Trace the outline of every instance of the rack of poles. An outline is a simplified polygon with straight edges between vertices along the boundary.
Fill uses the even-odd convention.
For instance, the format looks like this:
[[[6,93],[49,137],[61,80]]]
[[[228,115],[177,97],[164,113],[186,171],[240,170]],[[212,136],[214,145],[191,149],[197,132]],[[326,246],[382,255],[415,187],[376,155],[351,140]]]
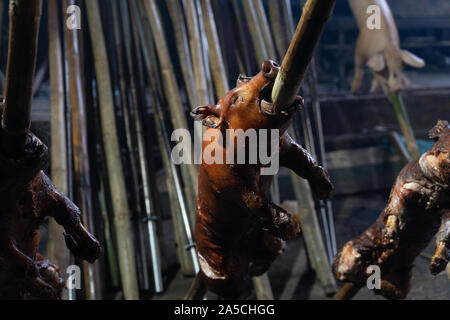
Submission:
[[[294,30],[290,1],[237,0],[229,1],[203,0],[167,1],[143,0],[130,1],[66,0],[62,2],[48,0],[52,128],[52,177],[60,188],[73,197],[83,213],[89,229],[105,242],[105,256],[93,266],[83,264],[83,276],[86,290],[77,293],[77,298],[98,299],[102,297],[130,299],[146,298],[166,291],[169,272],[167,265],[163,219],[171,216],[177,256],[181,274],[187,277],[197,275],[199,268],[193,232],[196,211],[197,167],[193,164],[175,165],[170,157],[174,144],[170,132],[180,128],[187,129],[201,139],[202,129],[193,126],[187,114],[195,107],[214,103],[228,91],[238,73],[253,74],[260,63],[268,58],[277,59],[284,57]],[[335,251],[334,230],[330,202],[315,204],[307,182],[293,176],[292,183],[297,199],[310,261],[326,290],[333,291],[335,285],[329,272],[330,254]],[[306,77],[311,97],[311,108],[303,117],[303,127],[311,123],[302,135],[324,165],[325,161],[320,114],[315,87],[317,79],[313,72]],[[64,267],[74,260],[62,253],[60,231],[51,226],[49,250],[53,259]],[[69,6],[77,6],[88,15],[79,28],[68,28],[65,21],[72,15],[66,11]],[[273,299],[269,279],[265,275],[254,280],[257,298]],[[169,203],[164,203],[156,182],[158,165],[165,176]],[[278,184],[275,178],[272,193],[274,201],[279,202]],[[219,9],[228,19],[218,19]],[[324,226],[321,231],[316,209]],[[69,291],[67,298],[76,298]],[[290,91],[297,93],[299,86]]]

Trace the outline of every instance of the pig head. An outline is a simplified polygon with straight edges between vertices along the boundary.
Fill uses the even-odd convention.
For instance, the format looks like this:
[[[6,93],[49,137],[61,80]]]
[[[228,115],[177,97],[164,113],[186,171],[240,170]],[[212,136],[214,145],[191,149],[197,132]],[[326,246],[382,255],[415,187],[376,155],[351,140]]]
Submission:
[[[360,89],[364,73],[364,65],[366,65],[372,72],[374,78],[372,83],[371,92],[376,91],[379,86],[389,91],[396,92],[408,86],[409,82],[403,73],[403,63],[417,68],[421,68],[425,66],[425,61],[408,51],[400,49],[399,36],[393,15],[386,0],[349,0],[349,3],[359,28],[360,32],[356,45],[355,60],[355,72],[351,87],[351,92],[356,93]],[[376,4],[380,14],[380,28],[369,29],[368,20],[371,14],[377,14],[377,10],[368,14],[368,7]]]
[[[199,169],[199,184],[195,230],[196,246],[201,268],[201,274],[209,290],[224,298],[237,298],[246,292],[247,279],[251,276],[257,276],[266,272],[276,257],[283,251],[284,241],[296,237],[300,228],[299,221],[292,215],[270,201],[267,196],[273,176],[261,175],[262,163],[242,163],[232,162],[214,163],[203,161]],[[302,107],[302,100],[299,96],[291,106],[278,106],[271,103],[271,91],[280,67],[269,59],[263,65],[260,73],[253,77],[239,76],[236,88],[227,93],[216,105],[199,107],[192,111],[192,116],[208,127],[203,138],[203,151],[213,148],[216,154],[222,154],[224,160],[230,153],[234,158],[240,147],[250,152],[258,152],[258,146],[245,142],[239,144],[236,134],[233,130],[245,132],[249,130],[270,129],[279,131],[279,136],[276,142],[280,165],[289,168],[309,181],[315,194],[320,198],[328,197],[332,189],[328,173],[318,165],[306,151],[289,137],[286,130],[292,120],[293,115]],[[226,144],[231,139],[235,139],[235,144]],[[216,138],[220,135],[224,136],[224,142]]]

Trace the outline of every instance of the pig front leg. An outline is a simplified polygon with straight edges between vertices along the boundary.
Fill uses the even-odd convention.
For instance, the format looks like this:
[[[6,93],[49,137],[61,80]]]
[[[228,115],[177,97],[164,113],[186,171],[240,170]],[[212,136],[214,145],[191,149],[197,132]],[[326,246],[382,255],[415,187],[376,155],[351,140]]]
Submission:
[[[64,227],[65,231],[64,235],[67,246],[75,256],[92,263],[98,258],[101,252],[101,245],[85,228],[78,208],[73,202],[58,191],[48,177],[41,171],[32,182],[33,188],[36,195],[35,200],[36,206],[40,209],[42,216],[49,216],[54,218],[60,225]]]
[[[318,165],[311,155],[291,138],[286,132],[280,139],[280,165],[286,167],[295,172],[299,176],[308,180],[315,196],[320,199],[325,199],[329,197],[333,188],[333,186],[330,181],[330,177],[327,170]]]
[[[443,211],[441,218],[441,225],[436,237],[436,249],[435,253],[432,258],[430,265],[430,270],[433,275],[436,275],[443,271],[446,268],[450,258],[450,208]]]

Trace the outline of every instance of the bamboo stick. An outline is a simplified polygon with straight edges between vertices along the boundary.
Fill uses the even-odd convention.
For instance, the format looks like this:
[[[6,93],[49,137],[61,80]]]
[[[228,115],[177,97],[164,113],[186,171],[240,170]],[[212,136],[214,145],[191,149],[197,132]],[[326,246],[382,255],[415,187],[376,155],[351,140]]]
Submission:
[[[140,280],[144,289],[148,290],[149,286],[148,272],[146,254],[142,237],[142,233],[140,220],[140,216],[142,212],[141,201],[141,195],[139,183],[138,164],[136,157],[136,128],[133,122],[134,109],[130,105],[134,102],[129,99],[128,91],[129,77],[127,77],[126,67],[130,68],[123,56],[124,40],[124,23],[121,23],[121,19],[124,15],[123,9],[119,7],[121,1],[114,1],[112,4],[112,12],[114,35],[114,42],[115,40],[118,74],[118,80],[120,89],[121,107],[125,132],[126,148],[128,152],[127,160],[129,161],[131,186],[133,188],[128,192],[132,194],[133,200],[130,204],[135,222],[135,232],[137,240],[136,243],[140,252],[139,259],[140,263],[138,265]]]
[[[202,56],[204,61],[205,69],[206,83],[208,91],[209,101],[215,102],[214,94],[213,83],[211,72],[209,53],[209,49],[208,42],[206,38],[205,27],[203,22],[203,18],[202,9],[199,0],[194,0],[195,4],[195,8],[197,16],[201,44],[202,52]]]
[[[75,185],[74,192],[74,196],[75,202],[79,207],[83,217],[84,223],[89,232],[94,233],[94,219],[93,214],[92,201],[89,160],[87,133],[85,94],[82,77],[81,46],[80,35],[78,31],[74,31],[64,28],[68,61],[69,81],[68,86],[71,110],[72,134],[72,144],[75,151],[73,155],[74,181]],[[92,264],[82,261],[85,285],[85,292],[87,300],[94,300],[101,299],[101,295],[98,263]],[[65,6],[75,4],[75,0],[65,0]]]
[[[125,299],[129,300],[138,299],[139,295],[136,274],[136,269],[134,257],[134,247],[130,233],[131,229],[130,222],[130,215],[126,195],[126,191],[121,161],[114,115],[114,104],[110,78],[108,59],[103,33],[98,3],[96,0],[91,0],[86,2],[89,26],[94,56],[99,98],[102,129],[104,143],[106,155],[106,160],[113,204],[114,216],[114,223],[117,236],[117,244],[122,284]]]
[[[176,81],[174,68],[170,60],[170,55],[166,41],[165,35],[162,24],[159,11],[154,0],[143,0],[144,6],[155,42],[163,81],[163,87],[168,104],[171,116],[171,120],[174,128],[179,128],[188,129],[187,122],[179,94],[179,89]],[[185,184],[184,191],[186,194],[190,211],[195,210],[195,196],[197,188],[197,181],[198,169],[193,165],[181,165],[181,173]]]
[[[158,143],[159,145],[164,168],[167,178],[167,183],[172,210],[172,214],[175,232],[175,236],[177,240],[177,251],[182,270],[185,275],[192,275],[198,272],[199,266],[195,250],[193,235],[190,225],[187,200],[182,190],[181,180],[178,172],[170,157],[171,148],[167,129],[165,125],[165,118],[161,103],[161,98],[163,94],[162,86],[156,81],[150,81],[154,113],[155,113],[153,118],[157,134]],[[144,34],[143,30],[148,30],[147,26],[137,29],[141,30],[140,34],[147,74],[157,78],[158,72],[155,65],[153,63],[156,59],[154,43],[156,43],[157,38],[152,38],[149,34]],[[149,19],[144,21],[150,25]],[[145,3],[141,2],[142,6]]]
[[[50,89],[51,139],[52,147],[50,152],[51,160],[51,178],[57,189],[63,194],[68,194],[67,142],[66,132],[64,80],[64,72],[62,62],[62,49],[60,28],[58,20],[58,0],[48,0],[48,7],[49,57],[50,79]],[[62,236],[65,230],[54,219],[50,219],[49,223],[47,253],[48,259],[60,267],[63,274],[70,263],[70,254],[66,247]],[[62,296],[65,299],[69,298],[65,289]]]
[[[214,18],[214,15],[211,4],[211,0],[200,0],[202,8],[203,18],[207,40],[208,41],[210,57],[210,63],[211,69],[216,91],[216,95],[219,100],[222,97],[229,91],[229,87],[221,49]]]
[[[152,152],[154,140],[150,137],[151,131],[144,129],[152,127],[151,116],[147,106],[147,89],[145,81],[145,65],[143,59],[142,51],[140,47],[140,42],[139,27],[141,27],[138,6],[137,2],[129,2],[131,15],[133,38],[133,46],[137,53],[136,58],[138,89],[138,95],[140,99],[139,113],[143,120],[143,131],[144,139],[148,152],[149,176],[150,190],[152,195],[153,201],[152,203],[154,207],[153,212],[155,213],[150,217],[145,215],[144,220],[152,219],[156,222],[157,228],[157,235],[160,244],[164,244],[163,217],[162,208],[157,184],[155,160],[153,152]],[[164,245],[160,245],[159,251],[162,273],[168,268],[164,247]],[[147,224],[143,223],[141,225],[145,227],[148,226],[148,221]]]
[[[353,283],[345,283],[345,285],[335,294],[333,298],[336,300],[351,300],[358,292],[362,287],[361,285],[357,285]]]
[[[186,91],[192,109],[193,108],[198,105],[197,93],[195,87],[195,82],[192,81],[192,76],[194,73],[188,39],[184,16],[183,14],[182,5],[179,0],[166,0],[166,2],[174,31],[177,51]]]
[[[150,178],[149,169],[147,166],[147,153],[145,147],[141,118],[138,109],[140,102],[138,97],[135,71],[137,67],[132,54],[133,49],[132,44],[132,38],[128,8],[126,0],[120,0],[123,23],[123,29],[125,37],[125,49],[128,63],[129,73],[129,81],[132,99],[131,107],[134,115],[134,123],[136,130],[137,145],[139,156],[139,167],[141,175],[142,184],[142,188],[144,195],[145,217],[149,237],[148,241],[150,249],[152,261],[152,274],[156,292],[160,294],[163,290],[160,251],[159,244],[157,240],[157,228],[155,210],[153,197],[150,188]]]
[[[189,35],[189,40],[192,57],[197,94],[198,99],[197,103],[199,106],[203,105],[207,105],[211,103],[208,94],[208,90],[206,80],[206,74],[204,62],[203,57],[203,53],[199,28],[199,24],[194,0],[185,0],[185,7],[186,19]],[[202,137],[202,134],[200,133],[199,137]]]
[[[298,211],[300,220],[302,223],[302,231],[309,259],[327,296],[336,292],[336,283],[329,264],[328,259],[325,253],[326,252],[318,222],[315,212],[314,202],[312,198],[309,184],[303,179],[299,177],[294,173],[290,172],[291,179],[295,195],[298,202]],[[294,139],[295,135],[291,130],[290,134]]]
[[[236,27],[235,35],[237,39],[237,50],[238,54],[236,54],[240,68],[240,72],[247,75],[252,74],[251,69],[250,57],[248,50],[248,46],[244,40],[245,30],[241,12],[238,2],[233,0],[228,2],[230,4],[231,2],[233,20],[232,22]]]
[[[412,159],[418,158],[420,154],[419,149],[416,142],[414,134],[404,102],[402,97],[401,92],[396,92],[388,91],[387,95],[393,107],[402,132],[406,140],[406,144],[409,154]]]
[[[289,106],[293,103],[305,74],[308,65],[311,60],[313,53],[328,19],[331,16],[336,0],[308,0],[303,9],[303,13],[295,33],[276,79],[272,93],[272,100],[274,104],[281,106]]]
[[[269,9],[269,15],[275,41],[276,49],[277,47],[278,57],[283,57],[285,56],[288,45],[286,36],[287,32],[285,32],[285,27],[282,21],[280,1],[268,1]]]
[[[274,42],[272,38],[271,32],[262,0],[254,0],[254,5],[258,20],[258,24],[260,27],[262,35],[268,55],[267,59],[268,58],[272,59],[276,59],[276,55]]]
[[[257,61],[258,59],[258,64],[264,61],[269,58],[269,54],[266,48],[261,28],[260,27],[258,17],[253,0],[243,0],[244,11],[250,32],[256,57]],[[232,0],[235,2],[235,6],[238,6],[237,0]]]
[[[22,153],[26,144],[27,131],[30,126],[31,106],[33,82],[36,65],[38,39],[40,20],[42,9],[42,0],[29,1],[19,0],[11,0],[9,9],[10,23],[10,27],[8,49],[8,58],[6,76],[6,83],[4,91],[5,103],[2,119],[2,145],[6,153],[12,156],[16,156]]]

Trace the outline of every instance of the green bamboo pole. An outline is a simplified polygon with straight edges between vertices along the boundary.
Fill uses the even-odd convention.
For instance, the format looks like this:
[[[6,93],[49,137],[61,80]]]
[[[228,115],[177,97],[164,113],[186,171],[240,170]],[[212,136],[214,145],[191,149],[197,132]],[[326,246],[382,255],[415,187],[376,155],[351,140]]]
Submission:
[[[256,57],[258,61],[258,65],[264,61],[269,58],[269,54],[267,50],[261,28],[259,23],[258,14],[257,16],[255,5],[253,0],[243,0],[243,4],[245,15],[250,32]],[[238,6],[237,0],[232,0],[235,2],[235,6]]]
[[[205,31],[208,43],[210,56],[210,63],[211,69],[216,91],[216,95],[219,100],[222,97],[229,91],[229,87],[221,49],[214,18],[214,15],[211,4],[211,0],[200,0],[202,8],[203,19],[205,28]]]
[[[84,223],[90,233],[95,233],[92,200],[87,133],[85,94],[82,77],[81,44],[79,31],[75,31],[64,28],[65,32],[66,48],[68,60],[69,82],[68,86],[71,110],[72,144],[74,150],[73,155],[74,181],[75,186],[74,191],[74,196],[75,202],[79,207],[83,217]],[[98,262],[94,264],[90,264],[83,260],[83,267],[85,286],[85,292],[87,300],[94,300],[101,299],[99,266]],[[75,0],[65,0],[65,6],[75,4]]]
[[[119,261],[124,298],[128,300],[134,300],[139,298],[134,252],[134,245],[131,237],[130,214],[127,201],[125,184],[123,176],[123,170],[121,161],[114,112],[114,103],[111,85],[108,60],[101,22],[101,17],[97,0],[90,0],[85,3],[87,8],[89,26],[94,56],[99,98],[102,130],[106,156],[106,161],[113,205],[114,215],[114,223],[116,232]]]
[[[420,153],[415,139],[414,132],[411,125],[409,118],[402,96],[400,92],[387,91],[387,95],[393,107],[402,132],[404,136],[406,141],[406,145],[411,159],[415,159],[419,157]]]
[[[42,0],[31,1],[21,0],[11,0],[9,9],[10,23],[10,27],[8,47],[8,58],[6,76],[6,85],[4,90],[5,102],[2,118],[2,145],[6,154],[14,157],[20,155],[24,150],[27,140],[27,132],[30,126],[31,107],[32,95],[33,81],[35,73],[39,28],[42,9]]]
[[[60,29],[58,18],[58,0],[48,0],[48,21],[49,43],[50,92],[51,138],[51,142],[52,146],[50,154],[51,158],[51,177],[53,182],[59,191],[64,194],[68,194],[67,155],[67,144],[65,110],[64,75],[64,71],[62,57],[62,49]],[[61,268],[63,275],[70,263],[70,254],[65,245],[63,238],[64,229],[54,219],[50,219],[49,224],[47,250],[47,255],[50,260]],[[65,289],[62,296],[65,299],[69,298]]]
[[[303,8],[303,13],[295,33],[276,79],[272,93],[272,100],[274,104],[281,106],[290,106],[293,102],[297,94],[306,71],[313,55],[314,50],[319,40],[327,21],[332,13],[336,0],[308,0]]]
[[[183,76],[184,83],[186,91],[191,107],[192,108],[198,105],[197,93],[195,87],[195,82],[192,81],[192,76],[194,73],[188,39],[185,21],[183,13],[182,4],[179,0],[166,0],[166,2],[174,31],[174,36],[175,36],[177,52]]]

